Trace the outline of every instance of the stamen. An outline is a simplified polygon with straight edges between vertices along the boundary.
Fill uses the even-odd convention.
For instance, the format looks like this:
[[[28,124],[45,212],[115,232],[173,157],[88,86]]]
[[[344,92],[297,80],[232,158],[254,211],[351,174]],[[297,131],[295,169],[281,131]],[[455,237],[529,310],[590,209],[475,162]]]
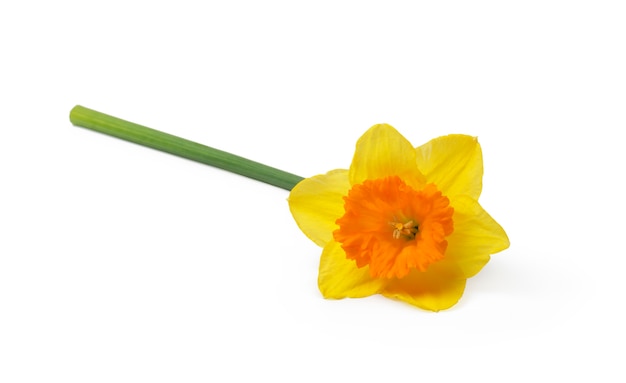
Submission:
[[[409,221],[403,224],[400,222],[388,222],[394,229],[392,235],[394,239],[399,239],[403,236],[408,239],[414,239],[415,235],[418,231],[418,226],[414,224],[413,220],[409,220]]]

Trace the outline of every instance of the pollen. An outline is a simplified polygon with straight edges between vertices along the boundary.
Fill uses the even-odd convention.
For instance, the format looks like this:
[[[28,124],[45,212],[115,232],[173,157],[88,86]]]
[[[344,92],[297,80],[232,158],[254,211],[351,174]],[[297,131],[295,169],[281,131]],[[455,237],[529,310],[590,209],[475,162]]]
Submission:
[[[417,232],[417,226],[411,220],[403,224],[399,222],[390,222],[389,224],[394,227],[393,234],[393,238],[398,239],[404,237],[410,239],[414,239]]]
[[[453,210],[447,197],[443,196],[434,184],[429,184],[420,190],[414,189],[397,176],[393,176],[380,179],[367,180],[360,184],[354,185],[344,199],[345,214],[335,222],[339,227],[333,234],[336,241],[340,243],[346,254],[347,258],[355,261],[358,267],[368,267],[372,278],[403,278],[413,269],[425,272],[429,265],[444,259],[447,246],[446,237],[453,232]]]

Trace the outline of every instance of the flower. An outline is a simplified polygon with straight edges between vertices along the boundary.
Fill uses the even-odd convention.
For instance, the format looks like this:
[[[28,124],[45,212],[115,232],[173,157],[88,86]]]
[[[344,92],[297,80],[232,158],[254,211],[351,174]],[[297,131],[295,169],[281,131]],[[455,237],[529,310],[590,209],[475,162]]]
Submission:
[[[320,261],[318,283],[323,297],[335,299],[364,297],[378,293],[428,310],[437,311],[449,308],[458,302],[464,291],[467,279],[479,272],[493,254],[508,248],[509,240],[503,229],[477,202],[482,188],[482,151],[476,138],[465,135],[450,135],[437,138],[416,148],[390,125],[381,124],[371,127],[358,141],[350,170],[340,169],[302,180],[292,190],[288,199],[291,212],[300,229],[314,242],[323,248]]]

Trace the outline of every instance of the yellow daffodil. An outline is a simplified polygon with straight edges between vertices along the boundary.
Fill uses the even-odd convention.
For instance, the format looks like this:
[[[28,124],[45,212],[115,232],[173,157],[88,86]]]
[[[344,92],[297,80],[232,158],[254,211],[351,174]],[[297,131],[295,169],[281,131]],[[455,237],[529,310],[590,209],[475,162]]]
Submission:
[[[374,126],[360,138],[349,170],[339,169],[307,179],[248,159],[77,105],[70,112],[70,119],[73,124],[245,176],[291,191],[289,205],[294,218],[304,233],[323,249],[319,269],[319,288],[326,298],[362,297],[378,294],[402,300],[422,308],[436,311],[452,307],[463,294],[467,278],[473,276],[488,262],[490,255],[505,249],[510,245],[506,234],[477,202],[482,186],[482,153],[476,138],[463,135],[452,135],[441,137],[415,148],[391,126],[384,124]]]
[[[490,255],[508,248],[509,241],[503,229],[477,202],[482,188],[483,165],[481,148],[476,138],[464,135],[450,135],[437,138],[416,148],[391,126],[382,123],[372,127],[360,138],[349,170],[340,169],[302,180],[291,191],[289,198],[290,209],[299,227],[309,238],[323,249],[320,262],[318,282],[321,293],[327,298],[363,297],[378,294],[404,301],[421,308],[436,311],[449,308],[458,302],[465,289],[466,279],[476,274],[490,260]]]

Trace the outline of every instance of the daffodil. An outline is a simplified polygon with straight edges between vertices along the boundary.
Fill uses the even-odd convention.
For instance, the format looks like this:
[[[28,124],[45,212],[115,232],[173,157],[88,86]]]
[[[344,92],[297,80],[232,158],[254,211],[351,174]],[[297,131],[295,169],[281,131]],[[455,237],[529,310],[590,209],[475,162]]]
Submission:
[[[389,124],[372,126],[358,141],[350,169],[338,169],[300,181],[290,192],[289,207],[300,229],[316,244],[323,248],[319,268],[318,286],[324,297],[335,299],[365,297],[378,293],[428,310],[439,311],[455,305],[463,294],[467,279],[477,274],[489,260],[491,255],[507,248],[510,243],[504,230],[478,203],[482,187],[483,164],[481,148],[476,138],[465,135],[450,135],[437,138],[416,148]]]
[[[463,294],[467,280],[481,270],[493,254],[507,248],[510,243],[503,229],[478,203],[482,187],[482,152],[476,138],[464,135],[450,135],[437,138],[416,149],[390,125],[382,124],[373,126],[359,139],[351,166],[307,179],[248,159],[77,105],[70,112],[70,120],[75,125],[229,171],[291,191],[288,199],[291,212],[302,231],[323,249],[320,262],[318,283],[322,294],[328,298],[363,297],[378,294],[401,300],[422,308],[436,311],[452,307]]]

